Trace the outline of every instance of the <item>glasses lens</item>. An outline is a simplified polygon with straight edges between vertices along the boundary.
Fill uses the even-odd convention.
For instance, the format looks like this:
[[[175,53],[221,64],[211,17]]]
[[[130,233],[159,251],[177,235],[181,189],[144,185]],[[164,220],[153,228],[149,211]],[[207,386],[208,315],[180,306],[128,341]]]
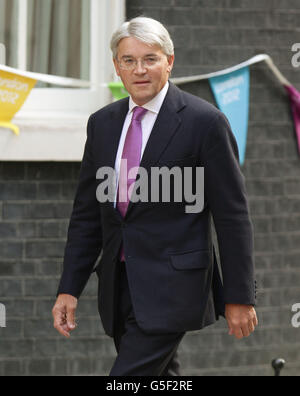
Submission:
[[[120,67],[123,69],[127,70],[131,70],[135,69],[138,65],[138,60],[137,60],[133,58],[130,58],[126,59],[121,59],[119,62]],[[145,67],[150,68],[155,66],[160,60],[160,58],[158,57],[153,57],[155,56],[151,57],[148,57],[141,60],[142,67]]]

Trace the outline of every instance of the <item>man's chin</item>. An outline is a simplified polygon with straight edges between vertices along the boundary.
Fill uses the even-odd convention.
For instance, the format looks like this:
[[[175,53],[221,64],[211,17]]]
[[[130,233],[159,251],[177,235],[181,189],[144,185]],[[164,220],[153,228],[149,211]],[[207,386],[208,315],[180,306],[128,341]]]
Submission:
[[[152,100],[156,95],[152,93],[148,92],[135,92],[135,94],[131,95],[133,100],[134,100],[137,104],[142,103],[144,104]]]
[[[149,95],[152,93],[150,92],[154,90],[150,88],[152,87],[151,86],[147,84],[143,85],[138,85],[134,86],[133,90],[137,96],[142,95],[147,93]]]

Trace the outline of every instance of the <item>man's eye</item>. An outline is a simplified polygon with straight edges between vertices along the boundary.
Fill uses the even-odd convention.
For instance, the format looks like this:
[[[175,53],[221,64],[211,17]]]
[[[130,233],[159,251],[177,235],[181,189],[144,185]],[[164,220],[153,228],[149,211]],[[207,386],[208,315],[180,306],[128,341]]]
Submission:
[[[155,62],[157,59],[153,57],[148,57],[150,58],[146,58],[146,62]]]
[[[133,60],[131,59],[125,59],[124,62],[126,65],[129,65],[133,63]]]

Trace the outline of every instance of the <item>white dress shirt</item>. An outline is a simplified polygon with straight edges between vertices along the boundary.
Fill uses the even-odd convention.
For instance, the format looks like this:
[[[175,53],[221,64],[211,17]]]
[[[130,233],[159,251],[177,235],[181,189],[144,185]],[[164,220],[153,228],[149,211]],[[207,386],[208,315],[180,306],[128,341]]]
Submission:
[[[142,120],[142,139],[141,160],[143,155],[147,142],[149,138],[155,122],[168,90],[169,86],[168,80],[167,82],[160,92],[150,101],[142,106],[144,108],[148,110]],[[129,102],[129,110],[125,119],[120,139],[115,163],[116,183],[116,190],[114,203],[114,207],[116,207],[116,203],[117,189],[119,177],[120,164],[123,150],[125,142],[127,132],[131,122],[133,109],[138,105],[134,102],[130,95]]]

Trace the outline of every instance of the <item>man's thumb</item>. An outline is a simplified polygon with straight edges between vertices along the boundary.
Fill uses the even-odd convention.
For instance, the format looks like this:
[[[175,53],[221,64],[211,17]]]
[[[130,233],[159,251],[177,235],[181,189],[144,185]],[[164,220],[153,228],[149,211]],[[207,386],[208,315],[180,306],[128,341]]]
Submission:
[[[73,308],[67,308],[67,324],[70,329],[74,329],[76,327],[75,322],[75,309]]]

